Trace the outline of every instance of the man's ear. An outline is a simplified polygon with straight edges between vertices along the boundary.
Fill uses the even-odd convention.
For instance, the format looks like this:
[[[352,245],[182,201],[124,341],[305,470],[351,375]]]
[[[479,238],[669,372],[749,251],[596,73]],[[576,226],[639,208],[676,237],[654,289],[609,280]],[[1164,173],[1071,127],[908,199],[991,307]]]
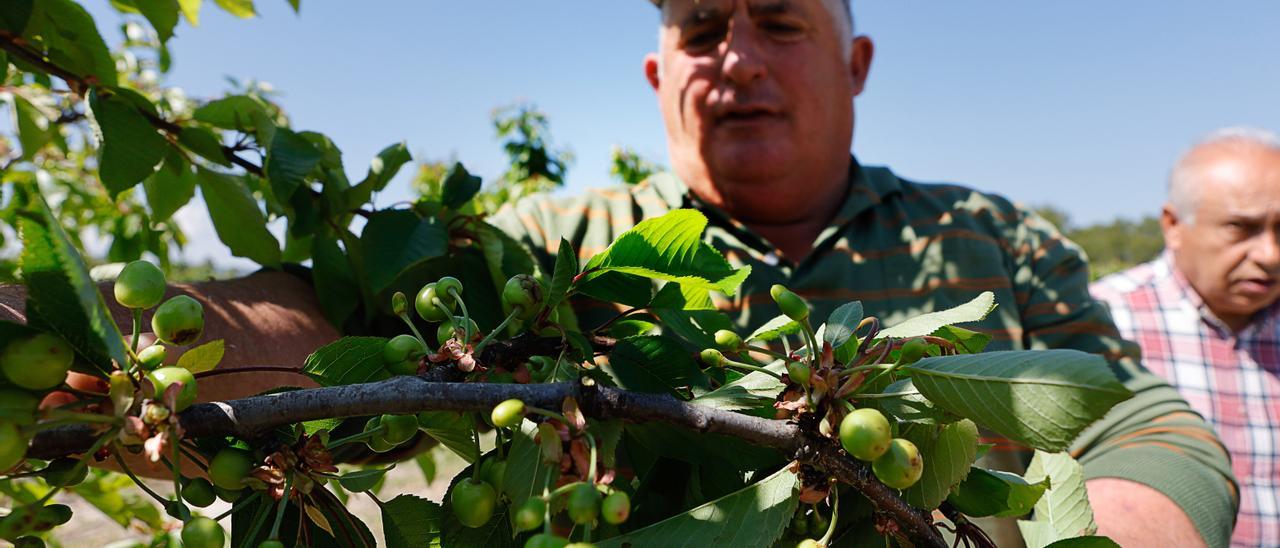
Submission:
[[[646,79],[654,90],[658,90],[660,83],[659,69],[660,63],[657,53],[650,53],[645,56],[643,63],[643,67]]]
[[[1161,227],[1166,248],[1172,251],[1176,251],[1181,245],[1181,232],[1185,224],[1182,219],[1180,219],[1176,210],[1171,204],[1165,204],[1162,209],[1160,221]]]
[[[874,54],[874,44],[868,36],[857,36],[853,40],[849,67],[853,85],[853,95],[858,96],[863,92],[872,62]]]

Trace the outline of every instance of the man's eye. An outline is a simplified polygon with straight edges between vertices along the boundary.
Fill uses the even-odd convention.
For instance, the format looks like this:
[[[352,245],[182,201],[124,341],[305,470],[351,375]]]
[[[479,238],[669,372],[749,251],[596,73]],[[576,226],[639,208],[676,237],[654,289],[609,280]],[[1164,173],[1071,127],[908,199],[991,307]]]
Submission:
[[[792,38],[804,34],[805,29],[801,26],[792,23],[777,21],[762,23],[761,28],[771,35],[776,37],[785,38]]]
[[[719,43],[723,36],[723,32],[717,29],[704,29],[691,32],[686,37],[684,41],[684,48],[692,50],[699,50],[711,47]]]

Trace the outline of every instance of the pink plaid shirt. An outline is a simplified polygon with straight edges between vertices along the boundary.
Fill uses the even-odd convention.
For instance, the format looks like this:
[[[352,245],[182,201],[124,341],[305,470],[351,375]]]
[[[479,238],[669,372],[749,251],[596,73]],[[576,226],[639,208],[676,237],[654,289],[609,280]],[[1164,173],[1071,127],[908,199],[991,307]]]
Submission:
[[[1232,540],[1232,546],[1280,546],[1280,404],[1280,302],[1260,311],[1252,323],[1235,334],[1205,308],[1201,298],[1172,264],[1168,251],[1155,261],[1100,279],[1090,287],[1094,297],[1108,304],[1121,334],[1141,346],[1144,366],[1169,381],[1206,420],[1214,426],[1232,456],[1232,468],[1240,487],[1240,505]]]

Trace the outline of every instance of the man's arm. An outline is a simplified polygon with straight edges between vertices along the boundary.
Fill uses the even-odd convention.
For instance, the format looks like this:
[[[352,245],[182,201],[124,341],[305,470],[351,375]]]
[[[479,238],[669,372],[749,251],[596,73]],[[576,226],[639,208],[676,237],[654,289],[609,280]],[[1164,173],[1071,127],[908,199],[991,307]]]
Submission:
[[[1238,499],[1227,452],[1209,425],[1169,385],[1140,366],[1137,346],[1121,339],[1106,309],[1088,295],[1088,269],[1080,249],[1064,238],[1047,221],[1021,210],[1015,237],[1019,306],[1024,325],[1023,341],[1028,348],[1073,348],[1106,356],[1119,379],[1135,394],[1133,398],[1114,407],[1108,415],[1081,434],[1071,451],[1082,463],[1100,534],[1110,536],[1122,545],[1148,546],[1227,545],[1232,530]]]
[[[201,342],[223,339],[225,344],[224,359],[217,369],[226,370],[251,366],[278,366],[300,369],[306,357],[316,348],[338,338],[340,334],[324,317],[312,288],[300,279],[282,272],[262,272],[232,280],[170,285],[165,298],[187,293],[204,306],[205,328]],[[240,374],[219,374],[200,381],[199,401],[208,401],[241,398],[283,386],[311,387],[316,385],[302,374],[253,372]],[[0,320],[25,321],[25,288],[21,286],[0,286]],[[126,336],[131,330],[131,312],[115,303],[110,283],[99,286],[113,318]],[[143,331],[150,331],[150,311],[143,316]],[[173,363],[181,353],[171,349],[167,361]]]

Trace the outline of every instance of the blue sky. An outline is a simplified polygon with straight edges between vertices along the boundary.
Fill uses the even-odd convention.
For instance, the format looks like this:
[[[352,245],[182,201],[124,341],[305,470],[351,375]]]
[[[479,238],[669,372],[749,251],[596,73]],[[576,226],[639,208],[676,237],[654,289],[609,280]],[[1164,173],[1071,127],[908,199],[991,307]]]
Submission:
[[[1275,31],[1280,3],[1268,0],[1217,2],[1173,0],[1078,0],[1070,2],[917,2],[854,0],[858,31],[872,37],[877,47],[868,90],[857,102],[855,152],[863,163],[888,165],[910,179],[966,183],[1029,204],[1055,204],[1081,223],[1156,213],[1161,203],[1168,166],[1193,139],[1218,126],[1245,124],[1280,130],[1280,36]],[[344,151],[348,171],[361,176],[370,157],[387,144],[405,139],[417,158],[461,160],[488,179],[501,173],[505,164],[490,123],[491,109],[523,99],[535,103],[550,116],[555,143],[573,150],[577,158],[569,172],[569,191],[610,184],[608,162],[611,146],[625,144],[665,164],[666,149],[654,99],[642,76],[640,60],[656,41],[656,11],[646,0],[439,0],[346,2],[303,0],[301,14],[295,16],[283,0],[258,0],[259,18],[238,21],[206,2],[197,28],[181,23],[171,46],[176,61],[167,82],[197,97],[215,96],[228,88],[224,76],[262,79],[276,86],[296,128],[326,132]],[[86,0],[111,44],[120,40],[105,0]],[[407,178],[401,177],[378,201],[389,204],[408,195]]]

